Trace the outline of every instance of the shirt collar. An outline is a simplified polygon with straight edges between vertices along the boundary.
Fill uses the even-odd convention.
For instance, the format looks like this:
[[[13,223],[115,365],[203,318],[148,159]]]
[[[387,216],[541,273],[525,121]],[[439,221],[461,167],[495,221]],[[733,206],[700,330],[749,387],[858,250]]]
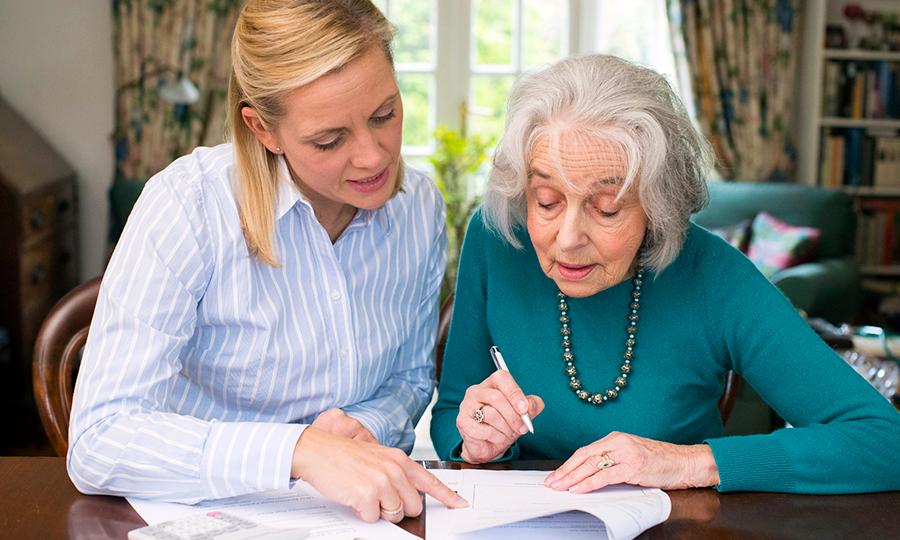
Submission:
[[[275,216],[276,222],[286,215],[295,205],[299,204],[307,208],[309,212],[313,212],[312,206],[308,200],[297,188],[292,179],[285,159],[283,155],[279,155],[278,168],[276,210]],[[359,209],[347,229],[365,226],[374,221],[379,228],[386,234],[390,233],[391,225],[390,209],[393,198],[381,208],[375,210]]]

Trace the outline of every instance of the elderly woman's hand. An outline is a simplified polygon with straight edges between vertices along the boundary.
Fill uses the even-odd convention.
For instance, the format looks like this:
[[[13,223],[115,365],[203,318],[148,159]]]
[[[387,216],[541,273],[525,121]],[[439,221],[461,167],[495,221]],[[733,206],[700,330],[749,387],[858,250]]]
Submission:
[[[613,432],[603,438],[579,449],[561,466],[545,479],[545,484],[555,490],[567,490],[574,493],[582,493],[592,491],[608,485],[622,483],[668,489],[678,489],[716,486],[719,482],[718,470],[711,450],[706,444],[680,445],[657,441],[624,433]]]
[[[508,372],[498,370],[481,383],[469,387],[460,405],[456,425],[463,439],[461,458],[470,463],[484,463],[500,457],[522,435],[529,431],[519,415],[527,413],[533,419],[544,409],[543,399],[535,395],[525,395]]]
[[[424,507],[420,492],[428,493],[451,509],[469,506],[466,501],[399,449],[343,437],[309,426],[300,437],[295,447],[292,460],[291,476],[308,482],[323,495],[349,507],[364,521],[373,522],[380,518],[397,523],[407,516],[418,516]]]

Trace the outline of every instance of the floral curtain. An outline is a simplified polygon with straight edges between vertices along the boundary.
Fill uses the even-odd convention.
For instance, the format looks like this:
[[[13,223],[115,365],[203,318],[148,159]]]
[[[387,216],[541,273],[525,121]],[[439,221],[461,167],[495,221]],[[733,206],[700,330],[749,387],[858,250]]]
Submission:
[[[769,181],[790,179],[793,170],[794,152],[791,129],[795,69],[799,35],[799,0],[669,0],[670,22],[674,33],[683,34],[691,85],[701,128],[716,150],[718,172],[725,178],[743,181]]]
[[[237,0],[113,0],[115,72],[116,85],[115,140],[116,180],[143,182],[177,157],[191,150],[196,145],[221,143],[225,122],[224,111],[230,65],[229,44],[241,2]],[[192,104],[173,104],[161,98],[159,89],[185,75],[200,91],[199,99]]]

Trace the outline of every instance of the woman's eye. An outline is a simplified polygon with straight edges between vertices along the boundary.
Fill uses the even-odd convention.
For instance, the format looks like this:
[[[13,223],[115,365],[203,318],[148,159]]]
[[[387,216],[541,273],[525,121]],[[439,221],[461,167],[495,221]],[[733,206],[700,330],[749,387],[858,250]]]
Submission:
[[[619,213],[619,209],[612,211],[605,211],[597,208],[597,212],[601,214],[601,216],[608,218],[614,217]]]
[[[320,151],[327,151],[336,148],[341,142],[343,138],[339,137],[330,142],[324,143],[312,143],[315,148]]]
[[[378,124],[382,124],[387,122],[395,117],[395,111],[392,109],[389,113],[379,116],[373,116],[370,120],[374,123]]]
[[[557,203],[543,203],[539,201],[537,203],[540,208],[547,210],[551,209],[556,206]]]

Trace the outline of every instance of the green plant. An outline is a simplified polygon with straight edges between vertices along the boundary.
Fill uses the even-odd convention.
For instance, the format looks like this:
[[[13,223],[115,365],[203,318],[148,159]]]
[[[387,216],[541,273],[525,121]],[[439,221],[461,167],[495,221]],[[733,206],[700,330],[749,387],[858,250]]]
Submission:
[[[486,150],[493,145],[493,138],[476,135],[465,136],[444,126],[438,126],[434,134],[436,150],[428,159],[434,169],[435,180],[446,202],[449,251],[447,261],[447,267],[441,294],[442,301],[452,292],[455,285],[459,256],[466,227],[470,216],[481,201],[481,195],[473,192],[470,182],[475,172],[480,168],[487,156]]]

